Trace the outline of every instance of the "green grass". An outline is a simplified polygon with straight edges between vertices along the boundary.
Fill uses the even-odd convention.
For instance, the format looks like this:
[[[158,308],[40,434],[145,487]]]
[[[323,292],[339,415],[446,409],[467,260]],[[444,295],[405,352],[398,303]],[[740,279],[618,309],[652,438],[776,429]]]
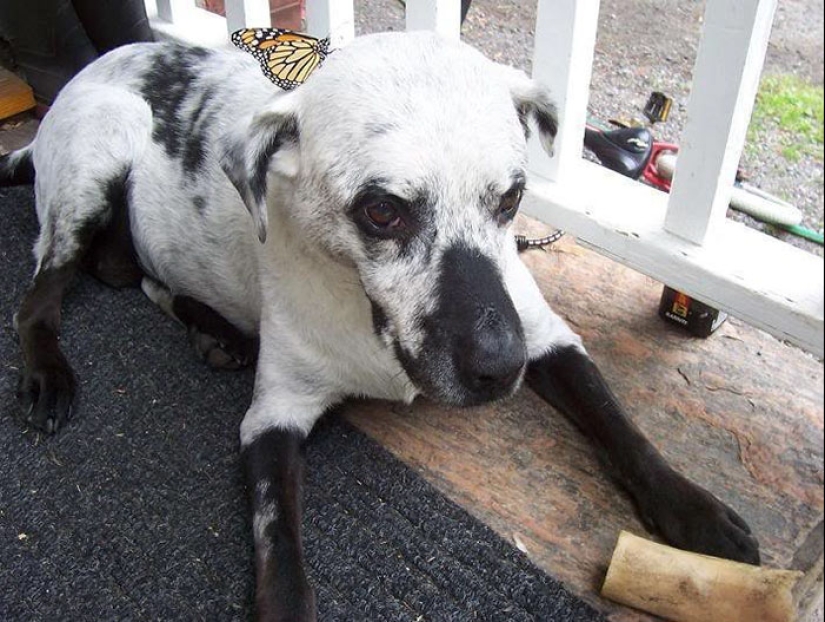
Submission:
[[[823,87],[813,85],[793,75],[774,75],[764,77],[761,83],[749,131],[748,142],[753,145],[763,142],[767,133],[777,133],[778,142],[781,153],[789,162],[797,162],[804,157],[811,157],[823,163]]]

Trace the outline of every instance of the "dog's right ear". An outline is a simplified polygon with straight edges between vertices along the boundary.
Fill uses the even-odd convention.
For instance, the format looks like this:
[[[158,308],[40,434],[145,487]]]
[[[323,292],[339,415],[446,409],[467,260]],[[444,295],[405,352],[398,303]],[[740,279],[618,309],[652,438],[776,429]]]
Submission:
[[[553,146],[558,129],[558,112],[549,92],[541,85],[526,75],[523,71],[504,65],[498,65],[500,74],[509,88],[517,112],[526,136],[529,137],[530,131],[528,120],[532,120],[539,131],[539,138],[544,149],[551,157],[553,154]]]
[[[253,218],[259,239],[262,243],[266,240],[268,219],[267,204],[267,180],[270,172],[289,178],[295,177],[298,171],[297,152],[299,144],[299,132],[295,93],[289,93],[278,98],[275,102],[256,114],[249,122],[241,123],[223,137],[220,158],[221,167],[236,188]]]

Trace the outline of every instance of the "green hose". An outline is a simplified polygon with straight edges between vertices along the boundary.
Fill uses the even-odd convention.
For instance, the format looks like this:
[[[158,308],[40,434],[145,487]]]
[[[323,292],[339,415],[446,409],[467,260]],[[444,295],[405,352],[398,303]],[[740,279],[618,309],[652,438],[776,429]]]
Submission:
[[[781,226],[780,228],[805,239],[815,243],[821,246],[825,245],[825,239],[823,238],[823,234],[799,225],[793,225],[791,226]]]

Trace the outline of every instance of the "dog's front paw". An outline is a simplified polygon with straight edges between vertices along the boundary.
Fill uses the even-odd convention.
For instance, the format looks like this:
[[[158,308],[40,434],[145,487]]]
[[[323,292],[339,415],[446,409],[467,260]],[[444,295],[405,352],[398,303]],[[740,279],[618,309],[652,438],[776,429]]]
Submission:
[[[49,434],[57,432],[63,424],[71,418],[73,403],[76,391],[76,383],[73,372],[66,362],[56,362],[55,364],[28,368],[23,372],[18,390],[18,397],[21,401],[23,409],[22,419],[25,423]]]
[[[679,474],[672,473],[668,480],[649,503],[642,503],[640,508],[643,519],[651,529],[660,533],[669,544],[681,549],[756,565],[760,563],[759,545],[746,522],[734,511],[708,492]]]

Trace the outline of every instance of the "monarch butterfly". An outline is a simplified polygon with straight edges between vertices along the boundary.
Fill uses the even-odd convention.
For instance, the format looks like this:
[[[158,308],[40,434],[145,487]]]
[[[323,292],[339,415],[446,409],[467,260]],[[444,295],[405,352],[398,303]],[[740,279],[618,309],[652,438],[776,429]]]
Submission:
[[[242,29],[233,33],[231,37],[232,43],[240,49],[250,53],[258,60],[266,77],[283,89],[290,90],[303,83],[307,78],[323,61],[330,52],[330,38],[319,39],[303,34],[277,28],[257,28],[255,29]]]

